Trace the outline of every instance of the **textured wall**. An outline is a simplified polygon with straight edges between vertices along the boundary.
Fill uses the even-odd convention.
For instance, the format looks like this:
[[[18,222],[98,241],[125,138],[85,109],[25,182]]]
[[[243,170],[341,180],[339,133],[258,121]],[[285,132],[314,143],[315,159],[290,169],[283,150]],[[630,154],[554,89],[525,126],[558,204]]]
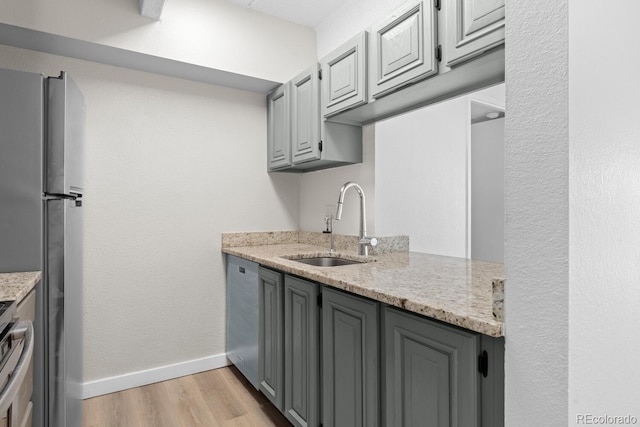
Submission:
[[[639,80],[637,71],[640,64],[640,53],[636,46],[640,31],[634,19],[640,12],[640,2],[629,0],[616,2],[616,13],[602,14],[602,4],[593,0],[570,1],[569,16],[569,35],[570,57],[569,67],[570,161],[570,240],[571,246],[570,269],[570,362],[569,377],[570,399],[569,422],[575,426],[578,414],[611,415],[633,415],[640,421],[640,367],[637,362],[640,350],[640,130]],[[611,67],[600,67],[596,63],[615,64]]]
[[[557,426],[567,425],[568,403],[568,339],[569,277],[568,258],[569,254],[568,131],[568,55],[567,2],[546,0],[537,2],[514,0],[507,2],[506,18],[506,66],[505,195],[506,199],[505,244],[505,273],[506,371],[506,425],[522,427]]]
[[[271,17],[222,0],[188,0],[166,1],[160,22],[139,15],[138,0],[25,0],[0,2],[0,21],[5,23],[130,50],[274,81],[287,81],[316,60],[315,34],[312,29]]]
[[[298,229],[298,179],[296,175],[267,175],[266,170],[266,103],[261,95],[0,46],[0,66],[55,75],[62,69],[68,71],[85,95],[87,116],[85,228],[85,296],[84,319],[85,381],[89,381],[225,353],[225,282],[223,258],[220,252],[220,232],[227,231]]]

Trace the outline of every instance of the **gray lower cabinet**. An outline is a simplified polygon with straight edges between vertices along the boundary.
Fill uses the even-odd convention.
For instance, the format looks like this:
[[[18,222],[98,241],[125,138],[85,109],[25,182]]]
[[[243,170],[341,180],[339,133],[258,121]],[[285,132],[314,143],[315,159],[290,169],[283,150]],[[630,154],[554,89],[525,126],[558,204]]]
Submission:
[[[339,112],[367,103],[367,56],[368,32],[364,31],[345,43],[321,60],[322,80],[322,111],[323,117],[329,117]]]
[[[319,388],[320,370],[320,334],[318,298],[319,294],[319,286],[315,283],[287,275],[285,279],[285,293],[284,297],[285,315],[285,356],[285,387],[284,414],[294,426],[305,427],[316,427],[320,425],[320,392]]]
[[[259,267],[259,388],[294,426],[305,427],[397,427],[504,427],[504,339],[490,337],[436,321],[359,296],[265,268]]]
[[[255,388],[259,388],[258,373],[258,294],[258,264],[232,255],[227,255],[227,287],[226,291],[227,303],[227,316],[226,345],[227,357],[251,383]]]
[[[369,80],[371,94],[371,98],[377,98],[398,89],[403,86],[434,75],[438,74],[437,15],[434,0],[422,0],[408,3],[397,10],[388,18],[374,27],[371,33]]]
[[[322,321],[323,413],[323,427],[374,427],[379,426],[379,321],[379,303],[360,297],[325,287],[322,292]]]
[[[258,276],[259,290],[259,343],[258,348],[259,352],[258,375],[260,391],[282,412],[284,405],[284,339],[283,275],[275,271],[260,267]]]
[[[504,44],[505,30],[505,0],[455,0],[442,2],[446,18],[446,29],[445,52],[447,66],[454,66],[474,58],[495,47]]]
[[[480,348],[480,338],[479,334],[448,326],[395,309],[387,307],[384,311],[384,401],[386,426],[454,427],[475,427],[480,425],[480,375],[478,371],[478,356]]]
[[[497,338],[481,335],[481,355],[486,355],[486,370],[481,377],[481,409],[482,415],[481,422],[481,426],[486,427],[504,427],[504,337]]]

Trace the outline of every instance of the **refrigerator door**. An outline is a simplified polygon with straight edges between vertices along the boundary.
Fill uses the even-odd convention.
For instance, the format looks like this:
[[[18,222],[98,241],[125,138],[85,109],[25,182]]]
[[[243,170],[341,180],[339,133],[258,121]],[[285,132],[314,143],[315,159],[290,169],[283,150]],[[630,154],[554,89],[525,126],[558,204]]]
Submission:
[[[82,373],[83,369],[82,328],[82,254],[83,214],[81,203],[66,198],[46,201],[47,268],[48,274],[47,281],[48,285],[45,293],[47,350],[45,366],[47,382],[44,387],[48,410],[48,426],[80,427],[82,420]]]
[[[56,78],[51,77],[47,78],[47,117],[48,121],[46,143],[45,186],[44,193],[56,195],[73,195],[82,194],[83,188],[83,169],[85,108],[83,95],[73,80],[62,72],[60,77]]]
[[[42,211],[41,207],[42,189],[43,80],[42,75],[10,70],[0,68],[0,272],[34,271],[42,269]]]

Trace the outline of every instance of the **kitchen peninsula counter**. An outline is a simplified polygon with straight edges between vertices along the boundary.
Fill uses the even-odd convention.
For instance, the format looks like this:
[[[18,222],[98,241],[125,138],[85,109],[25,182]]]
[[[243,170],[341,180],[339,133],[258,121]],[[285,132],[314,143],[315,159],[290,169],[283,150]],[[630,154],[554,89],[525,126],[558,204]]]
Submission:
[[[3,273],[0,273],[0,301],[6,301],[15,300],[18,304],[34,288],[41,278],[41,272],[37,271],[33,272]]]
[[[334,267],[321,267],[304,264],[288,258],[329,256],[327,247],[303,243],[284,243],[232,246],[225,244],[224,234],[222,252],[253,261],[261,265],[340,289],[451,324],[493,337],[503,336],[503,323],[501,318],[494,315],[494,287],[501,295],[504,282],[504,269],[502,264],[404,251],[381,253],[369,257],[365,263]],[[332,256],[364,260],[353,251],[338,249]]]

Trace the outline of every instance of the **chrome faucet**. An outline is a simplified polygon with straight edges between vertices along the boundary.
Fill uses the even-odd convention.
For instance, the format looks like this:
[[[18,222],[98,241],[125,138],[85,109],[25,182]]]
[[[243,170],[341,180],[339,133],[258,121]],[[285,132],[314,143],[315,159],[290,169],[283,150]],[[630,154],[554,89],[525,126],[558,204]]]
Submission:
[[[368,256],[368,246],[377,246],[377,239],[372,237],[367,237],[366,226],[366,220],[365,197],[364,191],[361,186],[353,182],[346,182],[340,190],[335,220],[339,220],[341,219],[344,197],[348,189],[353,187],[360,196],[360,217],[359,242],[358,255]]]

